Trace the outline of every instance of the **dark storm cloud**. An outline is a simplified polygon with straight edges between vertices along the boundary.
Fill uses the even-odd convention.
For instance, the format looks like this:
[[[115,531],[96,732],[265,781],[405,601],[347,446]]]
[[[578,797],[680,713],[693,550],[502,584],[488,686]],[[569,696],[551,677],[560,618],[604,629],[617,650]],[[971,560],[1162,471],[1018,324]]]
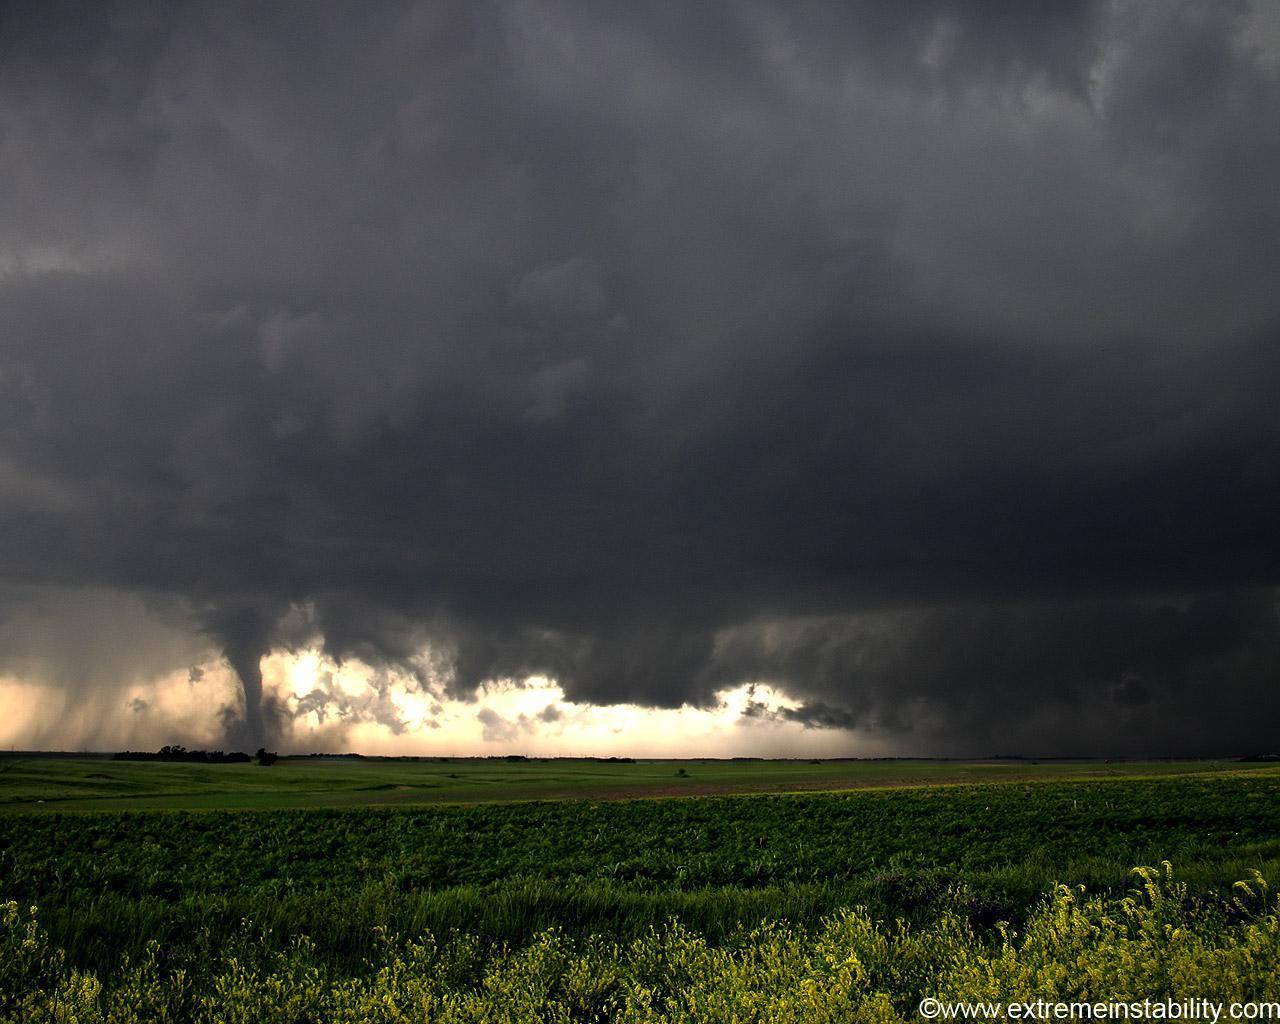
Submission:
[[[858,728],[897,738],[925,739],[933,751],[964,756],[1002,754],[1101,755],[1122,748],[1143,755],[1212,754],[1269,750],[1275,743],[1270,721],[1254,715],[1267,706],[1280,666],[1280,604],[1274,591],[1235,591],[1178,600],[1058,599],[1007,604],[975,604],[743,626],[725,635],[715,661],[714,673],[728,680],[755,672],[778,682],[805,703],[769,713],[762,704],[749,704],[748,713],[777,715],[816,728]]]
[[[1273,697],[1280,466],[1278,265],[1280,144],[1274,24],[1244,5],[938,4],[309,6],[5,4],[0,24],[0,568],[13,584],[128,591],[179,600],[242,676],[249,708],[227,731],[241,746],[269,740],[283,711],[261,702],[260,655],[320,638],[335,656],[409,665],[429,646],[461,692],[488,676],[552,673],[574,700],[702,704],[733,681],[783,681],[805,704],[787,714],[815,727],[880,728],[923,750],[994,744],[1064,747],[1087,724],[1092,748],[1256,746]],[[869,621],[887,631],[869,656],[858,631]]]

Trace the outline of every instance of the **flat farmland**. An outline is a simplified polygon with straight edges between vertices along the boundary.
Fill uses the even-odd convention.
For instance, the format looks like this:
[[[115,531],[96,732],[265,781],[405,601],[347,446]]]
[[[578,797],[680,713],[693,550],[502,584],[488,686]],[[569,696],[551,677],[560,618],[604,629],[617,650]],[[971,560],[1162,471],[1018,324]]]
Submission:
[[[115,761],[103,757],[0,756],[0,811],[267,809],[382,806],[572,799],[594,800],[651,797],[796,792],[911,786],[1276,772],[1275,765],[1234,761],[932,760],[859,760],[791,761],[528,759],[438,759],[283,758],[272,766]]]
[[[1274,765],[1233,762],[701,762],[283,760],[275,765],[190,765],[36,757],[7,760],[0,771],[7,813],[0,813],[0,1022],[270,1021],[305,1022],[771,1022],[910,1021],[921,998],[1083,998],[1208,992],[1221,999],[1280,999],[1280,914],[1270,882],[1280,879],[1280,773]]]

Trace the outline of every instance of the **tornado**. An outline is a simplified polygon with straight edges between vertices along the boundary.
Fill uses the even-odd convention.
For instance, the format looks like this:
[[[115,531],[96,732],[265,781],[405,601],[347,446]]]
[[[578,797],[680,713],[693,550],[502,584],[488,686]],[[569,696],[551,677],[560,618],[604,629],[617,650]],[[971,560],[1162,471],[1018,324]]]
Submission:
[[[274,717],[264,713],[261,660],[271,648],[271,617],[256,607],[235,606],[218,609],[209,618],[208,629],[221,642],[223,656],[239,679],[244,708],[238,715],[232,708],[223,711],[224,739],[227,749],[252,752],[262,747],[270,747],[277,736]]]

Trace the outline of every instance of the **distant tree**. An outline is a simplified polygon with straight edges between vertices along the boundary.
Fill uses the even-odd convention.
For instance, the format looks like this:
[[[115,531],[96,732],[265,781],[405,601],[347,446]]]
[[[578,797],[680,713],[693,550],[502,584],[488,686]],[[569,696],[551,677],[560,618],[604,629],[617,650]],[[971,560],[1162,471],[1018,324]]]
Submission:
[[[126,751],[113,754],[113,760],[179,762],[209,764],[246,763],[251,760],[248,754],[241,752],[232,752],[196,750],[189,750],[181,745],[167,745],[155,752],[138,752]]]

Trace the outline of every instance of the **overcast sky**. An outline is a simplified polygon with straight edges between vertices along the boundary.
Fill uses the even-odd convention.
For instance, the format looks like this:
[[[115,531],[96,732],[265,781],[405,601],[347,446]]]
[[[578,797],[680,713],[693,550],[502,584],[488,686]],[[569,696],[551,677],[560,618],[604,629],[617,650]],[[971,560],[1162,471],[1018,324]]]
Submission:
[[[64,747],[193,740],[229,746],[471,752],[703,752],[743,753],[1241,753],[1280,750],[1280,9],[1229,3],[678,3],[72,4],[10,1],[0,7],[0,697],[5,745]]]

